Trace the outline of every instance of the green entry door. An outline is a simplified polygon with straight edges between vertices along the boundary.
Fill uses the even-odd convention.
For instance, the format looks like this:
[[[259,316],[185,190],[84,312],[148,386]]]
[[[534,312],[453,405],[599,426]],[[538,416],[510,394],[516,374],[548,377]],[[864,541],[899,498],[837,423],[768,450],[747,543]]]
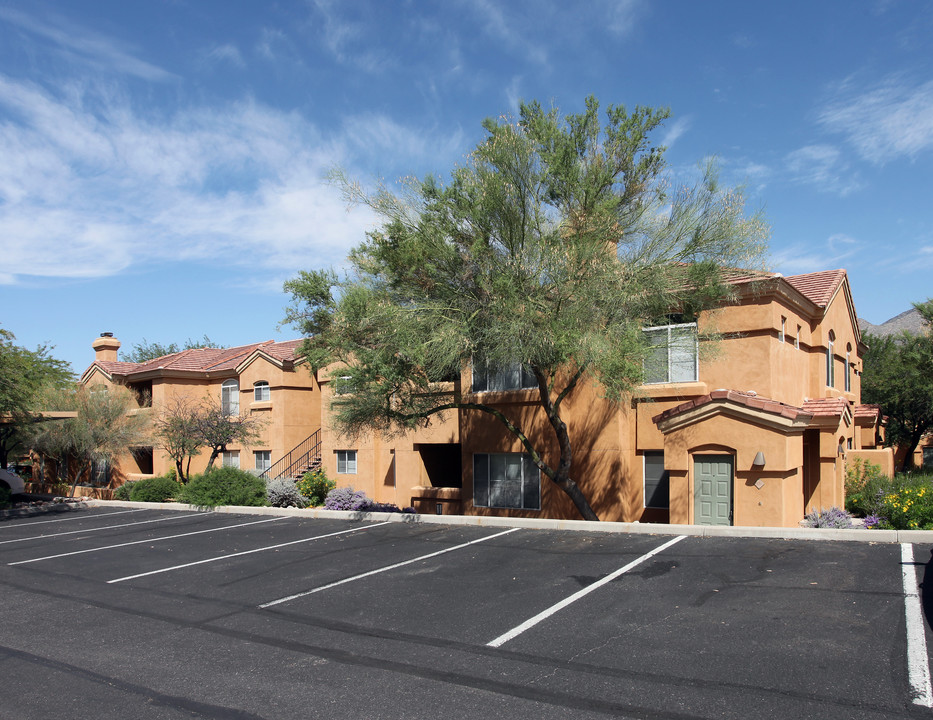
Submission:
[[[694,479],[695,489],[695,523],[703,525],[732,525],[733,458],[729,455],[704,455],[695,457]]]

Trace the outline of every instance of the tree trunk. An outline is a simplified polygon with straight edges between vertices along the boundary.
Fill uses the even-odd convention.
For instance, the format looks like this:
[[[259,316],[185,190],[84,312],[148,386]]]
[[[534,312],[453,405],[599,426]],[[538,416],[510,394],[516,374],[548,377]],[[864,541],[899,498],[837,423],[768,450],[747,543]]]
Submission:
[[[577,484],[569,476],[563,477],[558,476],[554,478],[554,482],[568,495],[581,515],[584,520],[591,521],[599,521],[599,516],[595,513]]]

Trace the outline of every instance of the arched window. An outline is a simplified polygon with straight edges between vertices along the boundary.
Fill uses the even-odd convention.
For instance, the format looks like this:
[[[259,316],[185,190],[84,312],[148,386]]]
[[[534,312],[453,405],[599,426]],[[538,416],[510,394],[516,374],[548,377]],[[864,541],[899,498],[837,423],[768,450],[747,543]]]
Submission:
[[[221,403],[223,412],[227,415],[239,415],[239,387],[238,380],[234,379],[229,379],[222,382]]]
[[[254,401],[267,401],[271,400],[271,392],[269,383],[266,381],[258,381],[254,383]]]
[[[826,354],[826,384],[830,387],[834,387],[834,348],[835,334],[831,329],[828,335],[828,340]]]
[[[847,344],[846,351],[844,378],[844,386],[845,392],[851,392],[851,344]]]

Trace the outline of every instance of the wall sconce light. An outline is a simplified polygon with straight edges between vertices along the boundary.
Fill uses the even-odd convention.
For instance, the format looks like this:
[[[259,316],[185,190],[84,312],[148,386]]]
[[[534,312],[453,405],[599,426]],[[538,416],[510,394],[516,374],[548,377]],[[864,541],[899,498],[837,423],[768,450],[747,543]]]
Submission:
[[[758,451],[755,457],[753,462],[753,466],[764,467],[765,463],[765,459],[764,455],[762,451]]]

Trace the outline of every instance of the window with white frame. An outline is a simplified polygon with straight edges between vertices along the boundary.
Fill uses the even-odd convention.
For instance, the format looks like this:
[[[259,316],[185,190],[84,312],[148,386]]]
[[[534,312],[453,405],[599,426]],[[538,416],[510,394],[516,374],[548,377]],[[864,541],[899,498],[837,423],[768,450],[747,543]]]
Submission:
[[[222,463],[223,467],[240,468],[240,462],[239,451],[224,451],[222,454]]]
[[[669,509],[669,474],[664,465],[664,453],[660,451],[646,451],[643,458],[644,464],[644,508],[652,508]]]
[[[643,332],[649,348],[644,362],[645,384],[652,384],[696,381],[698,377],[698,351],[697,328],[696,323],[689,323],[645,328]]]
[[[357,450],[336,450],[337,474],[357,474]]]
[[[473,504],[479,507],[541,510],[541,487],[540,472],[528,453],[491,453],[489,454],[473,454]]]
[[[829,387],[834,387],[834,347],[835,335],[833,331],[830,331],[828,337],[826,355],[826,385]]]
[[[254,401],[258,402],[271,400],[271,392],[269,383],[266,381],[258,381],[253,384],[254,390]]]
[[[473,364],[472,392],[520,390],[519,389],[537,388],[537,382],[532,372],[519,362],[513,362],[494,370],[490,368],[483,361],[478,361]]]
[[[239,384],[237,379],[229,379],[222,382],[221,393],[221,404],[223,413],[228,416],[239,415]]]
[[[271,468],[271,451],[267,450],[260,451],[254,451],[254,466],[257,471],[265,472]]]
[[[844,379],[844,388],[845,392],[851,392],[851,345],[847,345],[847,350],[845,358]]]
[[[794,343],[795,349],[799,349],[800,347],[800,337],[801,331],[802,329],[800,325],[798,325]]]
[[[779,342],[784,343],[786,340],[786,317],[781,316],[781,327],[779,335]]]

